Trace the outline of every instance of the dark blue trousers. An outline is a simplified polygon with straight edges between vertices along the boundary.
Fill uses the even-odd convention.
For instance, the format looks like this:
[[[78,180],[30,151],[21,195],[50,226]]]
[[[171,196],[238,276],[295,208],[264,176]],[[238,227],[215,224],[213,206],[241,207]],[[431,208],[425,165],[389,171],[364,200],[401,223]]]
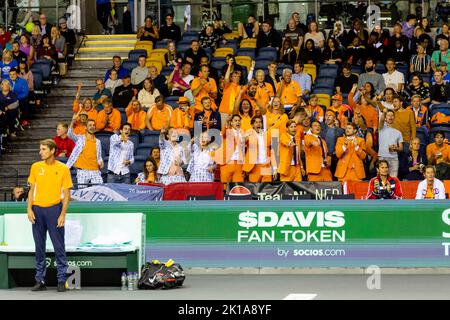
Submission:
[[[35,224],[32,225],[33,239],[34,237],[36,256],[36,274],[35,279],[38,281],[44,281],[46,274],[46,246],[47,230],[53,245],[57,266],[57,276],[58,282],[66,282],[67,278],[67,270],[68,266],[66,254],[64,237],[65,231],[64,227],[60,228],[57,228],[57,221],[60,215],[62,207],[62,204],[58,204],[50,207],[44,207],[34,206],[32,207],[35,217]]]

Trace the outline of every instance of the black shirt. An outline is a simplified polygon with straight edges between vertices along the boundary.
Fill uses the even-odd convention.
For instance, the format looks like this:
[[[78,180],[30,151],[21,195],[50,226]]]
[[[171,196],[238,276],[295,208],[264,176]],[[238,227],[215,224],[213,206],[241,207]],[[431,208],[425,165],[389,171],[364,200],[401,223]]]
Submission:
[[[70,29],[65,30],[67,31],[61,31],[61,35],[65,38],[66,42],[67,43],[73,46],[75,46],[77,42],[76,34],[75,34],[74,30]]]
[[[22,63],[20,62],[24,62],[26,63],[28,59],[27,55],[23,52],[19,50],[19,52],[17,54],[13,52],[13,59],[17,61],[18,64]]]
[[[440,84],[435,83],[431,88],[431,100],[440,102],[445,103],[450,99],[450,84],[448,83],[443,83],[439,85]]]
[[[200,64],[200,61],[201,57],[206,57],[207,55],[203,48],[200,47],[197,53],[194,53],[192,49],[191,48],[186,51],[184,57],[185,61],[187,58],[191,58],[193,61],[194,62],[190,62],[195,66]]]
[[[159,34],[161,40],[162,39],[168,39],[173,40],[177,42],[181,39],[181,32],[180,27],[175,24],[173,24],[170,26],[165,25],[161,26]]]
[[[264,33],[261,29],[257,37],[257,48],[259,49],[263,47],[267,47],[280,48],[282,40],[278,32],[273,29],[272,28],[268,34]]]
[[[134,95],[133,87],[130,83],[130,85],[125,87],[124,85],[117,87],[114,91],[113,99],[113,103],[114,107],[119,108],[126,108],[132,99]]]
[[[358,76],[352,73],[349,77],[345,77],[345,76],[341,74],[336,78],[335,83],[335,87],[340,87],[340,92],[343,93],[348,94],[351,90],[353,86],[353,84],[358,83]]]
[[[140,41],[152,41],[154,44],[158,39],[150,35],[146,35],[144,34],[140,37]],[[145,31],[150,33],[154,33],[154,31],[153,26],[149,28],[145,27],[144,28]]]

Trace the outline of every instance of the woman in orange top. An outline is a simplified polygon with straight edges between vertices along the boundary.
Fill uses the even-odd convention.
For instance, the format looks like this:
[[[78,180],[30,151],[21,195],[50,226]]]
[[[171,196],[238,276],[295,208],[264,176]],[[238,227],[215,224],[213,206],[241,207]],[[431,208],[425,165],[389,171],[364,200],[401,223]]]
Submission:
[[[83,99],[82,103],[80,105],[80,95],[81,91],[82,83],[78,83],[77,90],[75,99],[73,103],[73,114],[77,114],[80,110],[86,113],[87,113],[89,119],[91,119],[95,121],[97,120],[97,115],[98,113],[93,104],[93,103],[92,99],[88,97]]]
[[[156,183],[156,179],[157,165],[154,159],[150,158],[148,158],[145,162],[143,170],[143,172],[139,173],[135,181],[136,184],[143,183]]]
[[[134,96],[132,100],[128,106],[125,110],[127,118],[127,122],[132,125],[132,130],[135,130],[140,131],[146,128],[146,112],[142,110],[142,108],[141,103],[137,100],[135,96]]]
[[[353,98],[355,93],[357,89],[357,84],[354,84],[349,94],[348,98],[349,104],[355,113],[359,109],[362,116],[363,116],[366,122],[367,127],[371,128],[375,131],[377,130],[379,121],[378,116],[378,112],[375,107],[368,104],[367,99],[364,95],[361,95],[360,100],[360,104],[356,103]]]
[[[286,125],[289,119],[287,115],[284,112],[284,108],[279,97],[274,97],[271,104],[266,109],[265,107],[261,109],[261,113],[264,119],[264,127],[265,131],[276,129],[280,130],[280,135],[287,131]]]
[[[255,114],[253,106],[250,101],[246,98],[242,99],[244,92],[243,90],[240,90],[234,104],[233,113],[234,114],[239,114],[241,117],[241,129],[244,133],[247,131],[252,129],[251,121]]]
[[[242,90],[242,88],[239,83],[240,83],[240,73],[236,72],[231,73],[231,67],[234,59],[230,59],[228,63],[229,67],[226,72],[224,80],[225,80],[224,87],[223,95],[221,103],[219,107],[219,113],[229,115],[233,113],[235,102],[239,94]]]
[[[260,105],[266,107],[269,105],[271,97],[274,97],[275,95],[273,88],[271,84],[265,82],[265,75],[264,71],[260,69],[256,71],[255,77],[257,84],[257,89],[256,93],[255,98],[259,106]]]

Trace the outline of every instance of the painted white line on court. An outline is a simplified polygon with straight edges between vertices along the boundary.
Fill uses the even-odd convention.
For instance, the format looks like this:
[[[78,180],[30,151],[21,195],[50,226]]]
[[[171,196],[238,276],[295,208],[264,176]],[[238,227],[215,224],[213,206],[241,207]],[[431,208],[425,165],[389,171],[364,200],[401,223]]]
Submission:
[[[299,294],[291,293],[282,300],[313,300],[318,295],[316,294]]]

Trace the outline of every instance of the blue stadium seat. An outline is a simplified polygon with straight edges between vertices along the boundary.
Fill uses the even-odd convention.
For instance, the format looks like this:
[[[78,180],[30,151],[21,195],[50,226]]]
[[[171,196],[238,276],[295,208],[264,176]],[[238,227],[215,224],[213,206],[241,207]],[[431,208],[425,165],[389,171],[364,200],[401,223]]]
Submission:
[[[141,144],[150,144],[158,146],[159,144],[159,138],[160,132],[158,131],[143,130],[141,133]]]
[[[166,97],[165,103],[169,105],[174,109],[178,108],[178,102],[177,104],[178,99],[176,100],[167,100],[167,99]]]
[[[334,89],[335,78],[333,77],[325,77],[321,76],[317,78],[315,83],[315,87],[321,87]]]
[[[204,50],[208,57],[209,61],[211,61],[213,56],[213,52],[211,48],[204,48]]]
[[[450,127],[442,126],[435,126],[437,127],[432,127],[429,132],[428,139],[429,137],[429,143],[434,142],[434,136],[437,131],[443,131],[445,134],[445,138],[450,138]]]
[[[162,69],[160,74],[163,76],[171,76],[169,75],[173,72],[173,68],[167,67],[163,67],[163,69]]]
[[[145,162],[148,157],[146,156],[135,156],[135,161],[130,167],[130,172],[132,176],[132,181],[134,180],[133,178],[133,174],[135,176],[139,173],[143,171],[143,169]]]
[[[183,53],[182,54],[184,57],[184,53],[189,49],[190,49],[191,45],[190,44],[182,43],[184,44],[179,44],[176,46],[177,52]]]
[[[121,123],[123,124],[127,122],[127,117],[125,112],[123,111],[121,111],[119,110],[121,114]]]
[[[431,75],[429,74],[420,74],[422,78],[424,83],[429,83],[431,86]]]
[[[266,60],[277,61],[277,59],[278,59],[276,50],[274,51],[260,51],[257,56],[256,59],[257,60],[265,59]],[[261,48],[264,49],[266,48]]]
[[[421,142],[421,146],[424,145],[425,147],[428,143],[428,133],[426,129],[422,127],[417,127],[416,130],[416,134],[417,138],[419,138]]]
[[[230,40],[225,44],[222,42],[219,43],[219,48],[232,48],[235,54],[236,52],[237,54],[238,48],[237,41],[235,40]]]
[[[313,90],[313,94],[317,94],[321,93],[330,95],[331,97],[334,93],[334,89],[333,88],[323,87],[318,86],[320,87],[315,86]]]
[[[147,51],[142,49],[134,49],[136,50],[131,50],[128,55],[128,60],[133,61],[138,61],[139,57],[141,56],[145,56],[147,59]]]
[[[137,61],[133,61],[126,59],[128,60],[124,60],[122,64],[122,67],[130,71],[131,72],[134,68],[138,66],[138,62]]]
[[[152,149],[155,147],[158,147],[158,144],[154,144],[142,143],[143,144],[139,144],[136,151],[136,156],[144,156],[149,157]]]
[[[222,70],[223,66],[226,64],[226,60],[225,57],[213,57],[211,62],[211,66],[217,70]]]
[[[256,49],[252,48],[239,48],[236,55],[239,56],[248,56],[252,58],[252,60],[256,60]]]
[[[377,64],[375,69],[376,73],[381,74],[386,73],[386,69],[385,65],[384,65],[380,63],[378,64]]]
[[[155,49],[159,49],[163,48],[166,49],[169,41],[167,40],[159,40],[161,41],[157,41],[154,46]]]
[[[282,76],[283,70],[286,69],[291,69],[289,70],[293,71],[293,67],[290,65],[280,63],[279,65],[278,63],[277,70],[277,75]]]
[[[111,134],[100,132],[99,132],[95,134],[96,138],[100,140],[102,147],[102,155],[105,156],[109,156],[110,142],[110,140]]]
[[[266,70],[268,69],[268,65],[274,60],[268,59],[258,59],[258,57],[255,63],[255,70],[261,69]]]
[[[139,140],[140,140],[139,134],[134,133],[129,136],[129,139],[132,143],[133,141],[134,147],[134,151],[135,153],[139,144]]]
[[[362,73],[363,73],[363,69],[362,66],[354,65],[352,65],[351,68],[351,72],[354,73],[358,74],[358,75]]]
[[[408,66],[398,65],[396,67],[397,71],[401,72],[404,76],[405,81],[407,81],[408,78],[409,68]]]
[[[198,40],[199,38],[199,34],[196,32],[185,32],[182,37],[182,40],[179,42],[183,41],[187,41]]]

